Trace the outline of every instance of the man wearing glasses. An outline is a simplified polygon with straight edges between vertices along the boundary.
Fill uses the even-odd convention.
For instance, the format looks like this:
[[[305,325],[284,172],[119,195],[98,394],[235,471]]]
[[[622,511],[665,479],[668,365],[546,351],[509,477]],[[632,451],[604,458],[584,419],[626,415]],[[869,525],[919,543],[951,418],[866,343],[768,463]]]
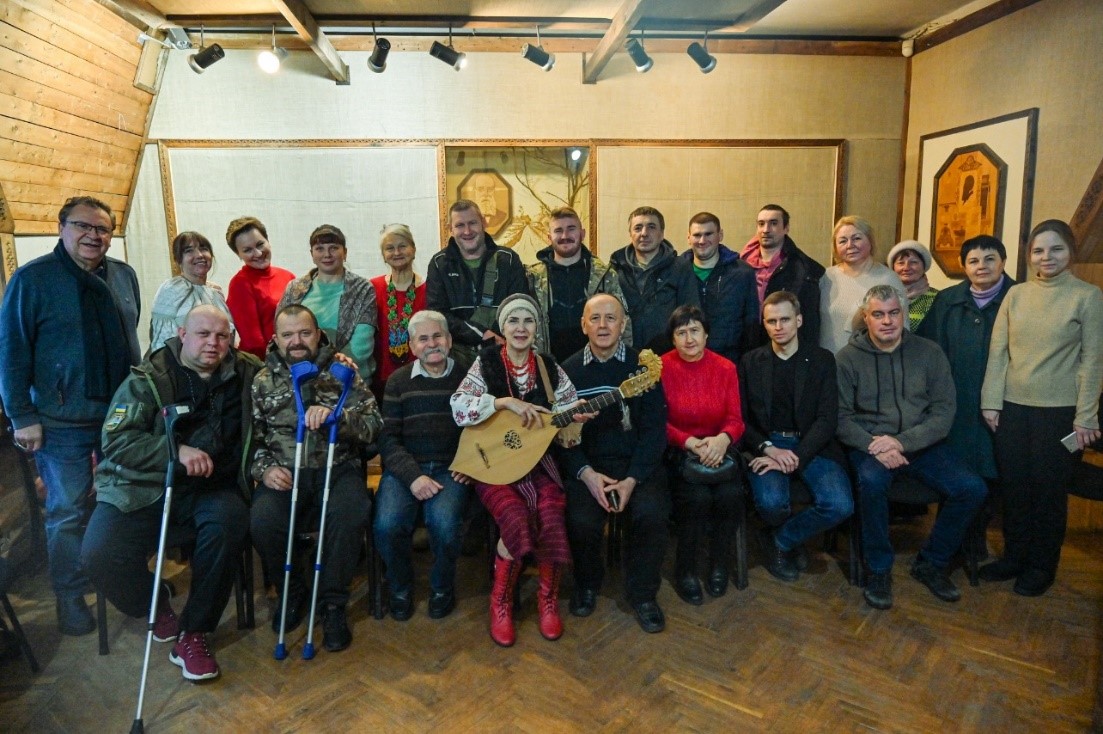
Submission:
[[[38,470],[47,488],[46,527],[51,580],[57,600],[58,625],[62,634],[83,635],[95,630],[95,621],[83,597],[89,586],[78,559],[84,530],[91,509],[90,492],[93,475],[93,455],[99,456],[100,431],[106,415],[110,424],[111,397],[141,356],[136,329],[140,306],[138,283],[133,268],[106,255],[116,222],[109,206],[93,197],[83,196],[68,199],[58,214],[60,240],[52,252],[17,268],[6,289],[0,314],[0,397],[13,424],[15,444],[34,454]]]

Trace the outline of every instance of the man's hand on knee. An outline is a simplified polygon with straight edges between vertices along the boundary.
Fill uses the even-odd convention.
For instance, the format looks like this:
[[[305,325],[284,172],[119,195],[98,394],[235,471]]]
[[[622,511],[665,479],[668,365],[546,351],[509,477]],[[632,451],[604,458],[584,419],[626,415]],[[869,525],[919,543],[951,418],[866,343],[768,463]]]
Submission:
[[[274,490],[287,491],[292,489],[293,479],[291,471],[284,467],[280,466],[273,466],[265,470],[262,479],[264,485]]]
[[[193,476],[209,477],[213,472],[214,466],[213,461],[207,453],[199,449],[185,445],[179,445],[179,461],[185,467],[188,476]]]

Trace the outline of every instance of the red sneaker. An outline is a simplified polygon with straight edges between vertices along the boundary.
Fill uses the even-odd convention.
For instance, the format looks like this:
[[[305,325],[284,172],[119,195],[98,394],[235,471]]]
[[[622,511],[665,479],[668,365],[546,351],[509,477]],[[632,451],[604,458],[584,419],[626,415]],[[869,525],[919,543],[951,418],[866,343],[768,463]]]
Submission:
[[[185,679],[195,681],[211,679],[217,677],[220,673],[218,665],[208,646],[206,634],[197,632],[182,632],[168,657],[172,663],[182,668],[182,674]]]
[[[175,642],[179,634],[179,622],[167,597],[162,593],[159,599],[159,609],[154,621],[153,632],[153,639],[158,642]]]

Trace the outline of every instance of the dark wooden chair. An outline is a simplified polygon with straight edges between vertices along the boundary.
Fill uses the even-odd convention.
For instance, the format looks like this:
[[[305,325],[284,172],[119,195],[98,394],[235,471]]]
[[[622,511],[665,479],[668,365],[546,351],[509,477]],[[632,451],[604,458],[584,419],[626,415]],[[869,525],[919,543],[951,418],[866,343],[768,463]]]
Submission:
[[[12,574],[9,562],[4,558],[0,557],[0,605],[3,609],[4,615],[0,615],[0,629],[9,632],[15,639],[25,659],[26,659],[33,673],[38,673],[40,668],[32,649],[7,595],[8,588],[12,579]]]

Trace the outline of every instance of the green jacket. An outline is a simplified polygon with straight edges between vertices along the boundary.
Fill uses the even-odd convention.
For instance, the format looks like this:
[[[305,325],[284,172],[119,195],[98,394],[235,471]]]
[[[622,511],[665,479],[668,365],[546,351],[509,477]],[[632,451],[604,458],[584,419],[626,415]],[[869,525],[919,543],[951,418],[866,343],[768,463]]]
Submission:
[[[264,367],[256,376],[252,389],[253,428],[256,450],[251,469],[252,477],[261,483],[265,471],[274,466],[294,469],[298,414],[291,384],[290,369],[273,342],[269,347]],[[345,400],[334,455],[334,464],[359,463],[361,447],[374,441],[382,429],[382,417],[372,393],[362,379],[357,376]],[[318,376],[303,387],[303,405],[335,406],[340,393],[339,384],[327,371],[335,352],[324,335],[316,362],[320,371]],[[324,468],[326,463],[328,448],[328,429],[306,432],[301,468]]]
[[[178,401],[171,377],[170,352],[178,361],[181,347],[178,337],[167,340],[165,346],[134,367],[115,393],[102,431],[103,461],[98,465],[95,481],[97,500],[113,505],[123,512],[131,512],[156,503],[163,496],[168,458],[168,445],[160,412],[162,407]],[[231,350],[219,368],[224,379],[235,373],[240,377],[242,388],[242,454],[238,481],[242,496],[249,500],[252,484],[247,473],[252,437],[250,387],[261,363],[248,353]]]
[[[549,245],[537,253],[537,262],[526,266],[526,270],[531,290],[540,310],[540,314],[535,341],[535,349],[542,353],[551,353],[549,315],[552,299],[551,289],[548,277],[548,263],[554,260],[554,249]],[[632,325],[627,309],[627,303],[621,289],[620,282],[614,269],[597,257],[592,255],[587,247],[583,246],[580,251],[589,273],[586,291],[587,299],[598,293],[607,293],[617,298],[625,309],[626,319],[622,340],[627,346],[633,346]]]

